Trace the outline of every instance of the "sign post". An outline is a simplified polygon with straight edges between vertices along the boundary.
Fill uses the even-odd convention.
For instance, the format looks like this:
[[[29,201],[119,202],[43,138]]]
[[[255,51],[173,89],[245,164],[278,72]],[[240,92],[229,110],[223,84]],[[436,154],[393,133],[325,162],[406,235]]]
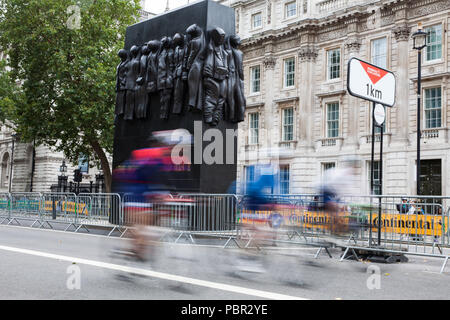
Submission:
[[[374,162],[375,140],[375,127],[380,127],[380,151],[379,174],[379,182],[377,184],[382,192],[382,165],[383,143],[383,136],[385,117],[385,106],[393,107],[395,103],[395,96],[396,80],[394,74],[390,71],[353,57],[348,61],[347,85],[347,89],[350,95],[372,102],[372,138],[371,161],[371,194],[373,194],[375,185],[374,178]],[[378,212],[378,245],[381,246],[381,218],[382,214],[381,201],[381,197],[379,197]],[[370,230],[372,229],[372,210],[370,210],[370,215],[369,219],[370,226]],[[372,246],[372,230],[370,231],[369,236],[369,245]],[[372,197],[370,203],[372,206]]]

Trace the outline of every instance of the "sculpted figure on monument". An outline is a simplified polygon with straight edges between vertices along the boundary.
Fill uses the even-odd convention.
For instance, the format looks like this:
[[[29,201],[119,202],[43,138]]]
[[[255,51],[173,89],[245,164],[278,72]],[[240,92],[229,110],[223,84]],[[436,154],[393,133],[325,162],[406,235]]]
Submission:
[[[128,57],[128,53],[124,48],[118,51],[118,55],[121,59],[121,61],[117,67],[116,78],[116,103],[115,112],[116,116],[121,116],[124,112],[125,105],[126,87],[126,77],[128,69],[128,64],[129,62]]]
[[[157,88],[160,93],[160,119],[168,119],[170,106],[170,101],[172,96],[173,82],[173,77],[172,73],[171,66],[173,66],[173,50],[171,50],[172,40],[170,37],[163,37],[161,41],[161,50],[158,59],[158,69]]]
[[[202,29],[198,25],[194,24],[187,28],[186,32],[190,37],[187,53],[186,69],[188,73],[188,84],[189,98],[188,105],[191,111],[196,111],[201,112],[203,109],[203,97],[202,74],[202,70],[204,61],[205,39]]]
[[[149,98],[148,100],[146,77],[147,62],[149,51],[148,45],[143,45],[141,48],[140,67],[139,76],[136,81],[137,85],[136,96],[136,112],[135,110],[136,118],[139,119],[146,118],[147,114],[147,109]]]
[[[147,58],[146,78],[147,86],[147,93],[150,95],[157,92],[158,67],[158,57],[161,45],[160,40],[152,40],[147,43],[147,47],[149,48],[149,54]]]
[[[136,46],[132,46],[130,50],[131,58],[127,72],[126,77],[126,101],[124,113],[124,120],[133,120],[133,115],[135,111],[135,101],[136,91],[138,87],[136,81],[139,75],[140,62],[138,56],[140,49]]]
[[[224,47],[225,37],[225,33],[222,29],[218,27],[210,31],[210,40],[206,50],[204,67],[203,70],[203,81],[205,93],[204,115],[204,122],[216,126],[223,116],[223,109],[226,98],[227,90],[227,83],[229,74],[228,63],[228,55]]]
[[[236,35],[229,36],[229,48],[232,54],[232,58],[230,58],[233,62],[235,69],[235,79],[233,82],[233,94],[229,89],[228,95],[232,94],[234,97],[232,111],[228,120],[235,122],[240,122],[244,121],[246,102],[244,88],[244,82],[243,59],[243,53],[238,48],[241,43],[240,37]]]
[[[174,50],[174,63],[175,67],[174,74],[174,89],[173,104],[172,113],[176,114],[180,114],[182,112],[184,99],[185,85],[185,81],[183,78],[184,69],[185,65],[185,40],[183,35],[176,33],[173,38]]]
[[[235,117],[235,112],[236,104],[235,104],[237,89],[237,81],[235,61],[233,54],[232,49],[230,42],[230,36],[226,37],[225,49],[228,55],[229,76],[227,80],[227,91],[224,112],[224,118],[228,121],[234,121]]]

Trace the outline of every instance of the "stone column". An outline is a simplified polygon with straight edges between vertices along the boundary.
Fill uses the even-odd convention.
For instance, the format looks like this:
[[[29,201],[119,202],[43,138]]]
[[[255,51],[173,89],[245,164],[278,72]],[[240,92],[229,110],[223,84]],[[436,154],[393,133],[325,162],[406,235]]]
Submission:
[[[275,75],[274,71],[276,63],[276,59],[272,53],[272,45],[268,45],[266,48],[266,53],[264,57],[263,64],[263,71],[264,79],[261,79],[264,87],[262,91],[264,94],[264,99],[265,103],[264,108],[260,115],[260,125],[261,123],[260,131],[261,135],[260,139],[262,147],[265,148],[272,145],[276,138],[272,133],[274,121],[273,116],[275,114],[274,103],[274,92],[273,94],[274,86],[273,84]]]
[[[314,44],[308,43],[301,45],[298,53],[299,59],[300,80],[299,87],[299,119],[298,123],[299,127],[299,146],[303,148],[314,148],[314,103],[315,99],[314,94],[315,93],[314,86],[315,63],[318,55],[318,48]]]
[[[359,118],[360,106],[366,103],[362,99],[347,95],[347,113],[348,117],[347,128],[347,134],[345,137],[343,147],[345,148],[347,147],[353,150],[359,149]],[[354,34],[348,37],[348,39],[345,43],[345,53],[343,61],[341,77],[345,78],[344,79],[343,84],[344,90],[346,90],[346,80],[347,76],[343,71],[348,71],[346,67],[348,61],[353,57],[357,57],[359,54],[359,50],[361,46],[361,42],[359,38]],[[356,30],[356,22],[348,26],[348,31],[351,31],[353,34]],[[340,112],[344,113],[344,105],[340,105]],[[344,129],[344,125],[342,122],[342,130]]]
[[[409,89],[410,85],[409,80],[409,54],[413,49],[409,46],[410,29],[405,22],[396,26],[393,30],[394,35],[397,46],[396,53],[396,65],[395,69],[396,79],[396,101],[393,112],[396,112],[396,120],[395,127],[393,123],[393,134],[392,138],[394,144],[398,144],[407,145],[409,138],[409,119],[408,115],[409,103]]]

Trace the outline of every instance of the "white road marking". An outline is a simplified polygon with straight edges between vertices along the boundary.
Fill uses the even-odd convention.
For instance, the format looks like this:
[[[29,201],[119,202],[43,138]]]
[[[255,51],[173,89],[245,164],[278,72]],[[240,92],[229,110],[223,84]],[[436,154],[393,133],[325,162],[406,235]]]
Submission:
[[[144,269],[125,266],[98,261],[66,256],[31,250],[0,245],[0,250],[13,252],[37,256],[63,261],[74,262],[80,264],[88,265],[107,269],[126,272],[167,280],[174,281],[226,291],[269,299],[282,300],[308,300],[304,298],[286,295],[271,292],[258,290],[225,284],[208,281],[158,272],[148,270]]]

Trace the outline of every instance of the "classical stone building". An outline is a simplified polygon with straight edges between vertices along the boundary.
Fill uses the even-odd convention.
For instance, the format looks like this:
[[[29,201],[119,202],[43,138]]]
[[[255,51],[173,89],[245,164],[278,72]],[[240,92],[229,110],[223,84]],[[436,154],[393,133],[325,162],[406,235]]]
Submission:
[[[218,2],[235,8],[237,30],[242,40],[241,48],[245,57],[245,80],[247,107],[245,122],[240,125],[238,177],[241,182],[252,178],[252,171],[246,167],[264,158],[260,153],[268,148],[282,147],[288,150],[280,160],[280,193],[311,192],[327,168],[340,165],[343,156],[356,155],[362,158],[358,181],[354,181],[356,194],[370,194],[371,124],[371,103],[349,95],[346,88],[347,76],[347,63],[351,57],[356,57],[393,71],[396,77],[396,102],[394,108],[387,108],[384,135],[382,173],[383,177],[382,194],[416,194],[417,93],[418,53],[413,48],[412,35],[421,23],[428,35],[427,48],[422,51],[422,73],[421,140],[422,194],[450,195],[450,151],[449,138],[450,116],[450,50],[449,46],[450,0],[440,0],[226,0]],[[376,134],[375,159],[379,157],[379,134]],[[379,162],[375,162],[375,180],[379,179]]]

